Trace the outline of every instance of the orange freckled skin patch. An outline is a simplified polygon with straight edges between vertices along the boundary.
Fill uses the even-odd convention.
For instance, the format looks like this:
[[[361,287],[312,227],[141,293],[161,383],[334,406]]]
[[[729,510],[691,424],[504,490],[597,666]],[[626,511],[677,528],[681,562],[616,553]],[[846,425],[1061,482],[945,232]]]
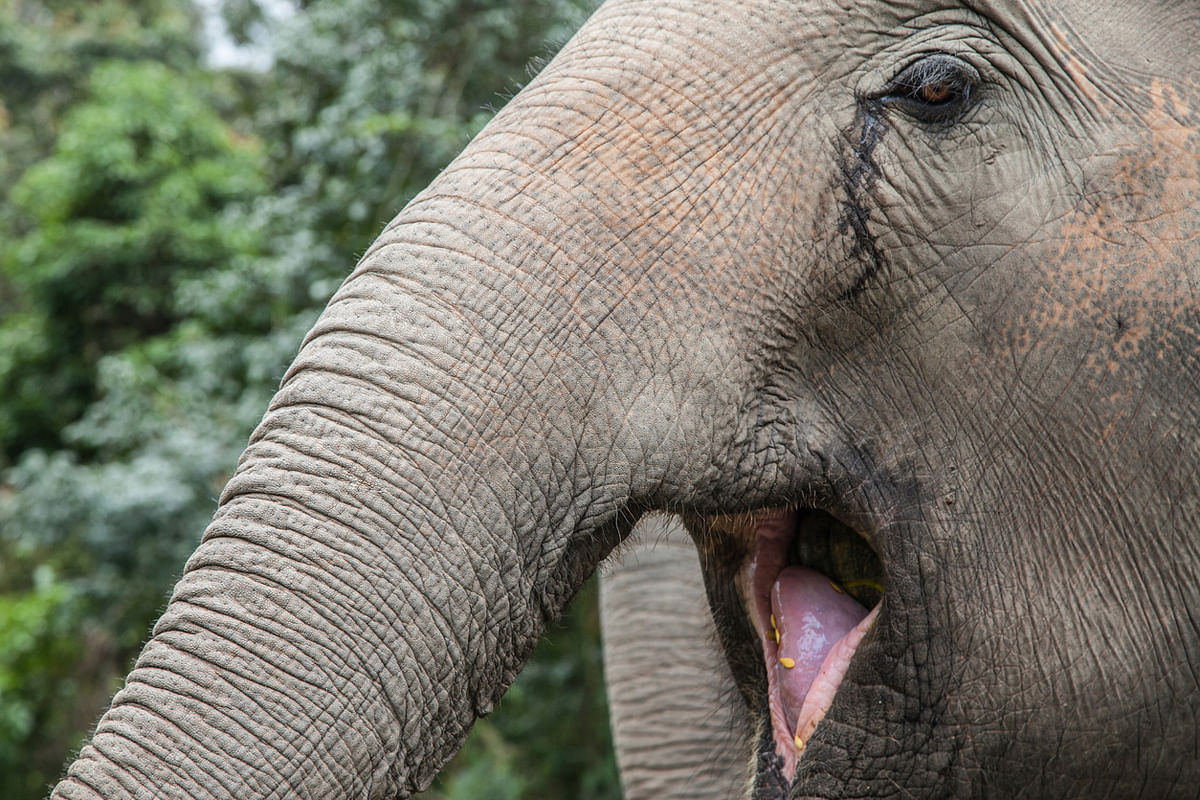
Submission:
[[[1132,452],[1130,444],[1169,432],[1171,416],[1152,411],[1154,394],[1175,391],[1156,384],[1168,365],[1185,365],[1195,354],[1197,305],[1191,289],[1200,230],[1195,223],[1195,210],[1200,204],[1200,129],[1195,118],[1197,90],[1184,81],[1156,79],[1128,90],[1124,96],[1131,109],[1116,110],[1106,123],[1109,139],[1085,162],[1091,176],[1078,202],[1047,227],[1049,247],[1043,271],[1026,274],[1026,299],[1005,322],[1006,356],[1021,367],[1021,375],[1052,409],[1072,407],[1078,418],[1088,420],[1087,445],[1076,444],[1075,457],[1086,448],[1094,448],[1093,461],[1136,464],[1151,447]],[[1077,86],[1084,78],[1071,72]]]

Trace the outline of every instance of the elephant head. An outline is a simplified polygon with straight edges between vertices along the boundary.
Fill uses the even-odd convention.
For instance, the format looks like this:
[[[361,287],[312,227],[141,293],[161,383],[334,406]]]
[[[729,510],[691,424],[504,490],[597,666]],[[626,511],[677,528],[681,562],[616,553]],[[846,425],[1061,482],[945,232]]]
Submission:
[[[720,641],[754,728],[753,797],[1193,796],[1200,777],[1196,738],[1200,713],[1200,492],[1197,487],[1200,363],[1200,8],[1193,2],[762,0],[609,0],[557,57],[377,239],[313,328],[222,496],[221,505],[136,666],[54,797],[396,797],[422,789],[518,672],[545,625],[645,512],[681,512],[697,544]]]

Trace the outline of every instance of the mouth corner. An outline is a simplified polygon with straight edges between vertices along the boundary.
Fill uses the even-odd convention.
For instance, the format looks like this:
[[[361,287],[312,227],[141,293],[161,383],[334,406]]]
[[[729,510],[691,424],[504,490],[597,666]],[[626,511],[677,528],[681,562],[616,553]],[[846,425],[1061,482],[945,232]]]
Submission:
[[[766,675],[766,708],[769,714],[774,746],[785,780],[790,783],[808,743],[829,708],[858,647],[879,614],[884,590],[884,574],[880,559],[861,534],[824,511],[803,508],[766,510],[741,518],[742,541],[748,540],[748,557],[738,577],[740,593],[753,630],[759,638]]]

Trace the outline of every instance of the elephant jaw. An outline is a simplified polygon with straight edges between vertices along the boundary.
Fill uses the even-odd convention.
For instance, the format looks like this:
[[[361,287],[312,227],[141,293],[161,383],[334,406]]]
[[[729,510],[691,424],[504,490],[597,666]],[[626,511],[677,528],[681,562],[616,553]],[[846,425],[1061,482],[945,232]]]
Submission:
[[[768,685],[768,702],[776,752],[781,757],[783,774],[788,783],[794,778],[798,761],[812,733],[829,708],[857,646],[876,618],[879,605],[868,611],[828,577],[809,567],[788,564],[788,548],[796,534],[798,511],[773,511],[755,521],[755,545],[742,577],[743,587],[749,590],[748,614],[761,640]]]

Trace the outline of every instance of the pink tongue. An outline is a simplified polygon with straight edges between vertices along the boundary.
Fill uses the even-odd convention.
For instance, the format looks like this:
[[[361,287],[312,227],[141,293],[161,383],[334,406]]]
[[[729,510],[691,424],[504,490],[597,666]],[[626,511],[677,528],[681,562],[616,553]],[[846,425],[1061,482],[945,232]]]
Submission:
[[[791,566],[782,570],[772,589],[771,606],[780,637],[778,650],[780,661],[775,665],[777,679],[784,711],[791,731],[795,731],[803,702],[827,655],[837,642],[867,616],[868,611],[819,572],[806,567]],[[788,667],[789,658],[795,665]]]

